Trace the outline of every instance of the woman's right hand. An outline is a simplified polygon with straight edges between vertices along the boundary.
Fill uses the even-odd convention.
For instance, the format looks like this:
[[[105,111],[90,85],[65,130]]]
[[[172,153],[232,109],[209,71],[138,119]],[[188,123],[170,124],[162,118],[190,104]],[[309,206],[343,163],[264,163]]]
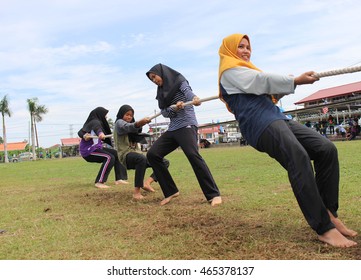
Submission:
[[[137,126],[135,127],[141,127],[145,125],[146,124],[150,123],[152,121],[147,117],[146,117],[142,119],[137,121],[135,125]]]
[[[294,79],[294,84],[297,85],[308,84],[312,84],[317,81],[319,80],[319,78],[314,76],[312,76],[316,73],[313,71],[309,71],[302,74]]]

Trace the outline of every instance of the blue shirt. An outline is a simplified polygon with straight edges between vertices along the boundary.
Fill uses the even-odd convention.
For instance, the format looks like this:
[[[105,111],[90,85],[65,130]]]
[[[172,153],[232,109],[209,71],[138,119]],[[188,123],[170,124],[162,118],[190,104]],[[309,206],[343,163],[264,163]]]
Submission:
[[[248,142],[251,146],[256,147],[260,136],[265,129],[275,120],[289,120],[272,101],[270,95],[294,93],[294,82],[293,77],[280,75],[269,74],[257,71],[244,67],[236,67],[224,71],[221,78],[220,85],[222,95],[239,124],[242,135]]]

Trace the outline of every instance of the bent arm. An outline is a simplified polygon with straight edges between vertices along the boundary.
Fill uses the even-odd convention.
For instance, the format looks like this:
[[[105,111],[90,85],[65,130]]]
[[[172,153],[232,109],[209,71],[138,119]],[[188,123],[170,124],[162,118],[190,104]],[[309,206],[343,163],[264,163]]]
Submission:
[[[115,129],[118,135],[124,135],[130,133],[137,133],[139,129],[139,127],[136,127],[135,123],[129,123],[121,119],[118,119],[115,124]]]
[[[261,72],[251,69],[244,67],[236,67],[224,71],[221,78],[221,82],[223,86],[229,94],[237,94],[241,93],[250,94],[262,95],[266,94],[271,95],[283,95],[293,93],[295,88],[294,77],[290,76],[267,73]]]

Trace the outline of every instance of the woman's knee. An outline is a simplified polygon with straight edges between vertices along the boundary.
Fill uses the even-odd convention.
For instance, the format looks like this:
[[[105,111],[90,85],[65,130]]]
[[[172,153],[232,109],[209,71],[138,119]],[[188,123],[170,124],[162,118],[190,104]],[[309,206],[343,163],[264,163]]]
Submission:
[[[289,154],[289,157],[286,156],[285,155],[283,164],[288,167],[285,169],[287,169],[291,166],[297,166],[297,169],[306,164],[310,163],[311,161],[310,157],[306,150],[302,147],[298,147],[294,149],[293,149],[292,153]]]
[[[140,156],[136,158],[136,163],[137,165],[141,165],[146,166],[147,164],[147,160],[146,156],[140,154]]]
[[[335,157],[339,156],[338,155],[338,152],[336,146],[330,141],[329,141],[324,145],[322,147],[323,153],[330,156]]]
[[[168,160],[164,158],[163,161],[164,165],[168,168],[169,168],[170,164],[169,160]]]
[[[147,151],[146,157],[148,160],[152,160],[156,157],[156,153],[151,149]]]
[[[149,162],[150,161],[158,160],[158,161],[163,159],[163,158],[159,153],[157,150],[158,149],[153,149],[151,148],[147,153],[146,158],[147,158]]]

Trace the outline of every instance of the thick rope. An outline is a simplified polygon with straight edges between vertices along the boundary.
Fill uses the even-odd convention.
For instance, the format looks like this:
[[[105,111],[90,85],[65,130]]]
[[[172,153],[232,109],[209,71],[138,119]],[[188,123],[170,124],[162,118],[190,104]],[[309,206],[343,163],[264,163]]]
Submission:
[[[316,73],[312,76],[320,78],[337,75],[343,74],[356,72],[361,71],[361,66],[354,66],[356,67],[352,67],[340,69],[328,71]]]
[[[217,99],[219,98],[218,94],[217,96],[213,96],[205,98],[199,100],[200,102],[204,102],[212,100]],[[161,115],[161,113],[160,112],[148,117],[151,120]],[[184,106],[191,105],[193,104],[193,101],[189,101],[184,103]],[[93,136],[89,136],[89,138],[93,138],[95,139],[99,137],[95,135],[91,135]],[[105,135],[105,138],[110,138],[114,135],[110,134],[109,135]],[[173,108],[176,108],[176,105],[172,105],[169,107]]]
[[[344,74],[348,73],[352,73],[361,71],[361,66],[354,66],[356,67],[351,67],[340,69],[332,70],[323,72],[315,73],[312,75],[315,77],[321,78],[331,76]],[[200,99],[201,102],[204,102],[220,98],[217,96],[211,96],[211,97]],[[160,111],[159,113],[156,114],[149,117],[151,120],[161,115]],[[194,103],[191,101],[184,103],[185,107],[187,105],[191,105]],[[277,99],[273,100],[274,103],[277,103]],[[177,107],[174,105],[169,106],[173,108]]]
[[[361,66],[354,66],[356,67],[351,67],[333,70],[321,72],[317,73],[316,71],[313,75],[314,77],[321,78],[331,76],[344,74],[357,72],[361,71]],[[219,98],[218,94],[217,96],[213,96],[201,99],[200,98],[200,102],[204,102],[217,99]],[[159,112],[149,117],[150,121],[151,120],[161,115],[161,113]],[[191,105],[193,105],[193,101],[189,101],[184,103],[184,106]],[[111,133],[110,135],[106,135],[105,137],[108,138],[112,137]],[[176,108],[176,105],[172,105],[169,107],[173,108]],[[90,138],[98,138],[98,136],[90,136]]]
[[[212,100],[217,99],[219,98],[218,94],[217,96],[213,96],[205,98],[199,100],[200,102],[204,102]],[[151,120],[161,115],[161,113],[160,112],[153,115],[148,118]],[[193,105],[193,101],[187,101],[189,102],[185,102],[184,105],[185,106],[189,105]],[[173,108],[176,108],[176,105],[172,105],[169,107]]]
[[[91,135],[87,137],[95,139],[99,138],[97,135]],[[105,138],[110,138],[114,135],[110,134],[109,135],[105,135]]]

